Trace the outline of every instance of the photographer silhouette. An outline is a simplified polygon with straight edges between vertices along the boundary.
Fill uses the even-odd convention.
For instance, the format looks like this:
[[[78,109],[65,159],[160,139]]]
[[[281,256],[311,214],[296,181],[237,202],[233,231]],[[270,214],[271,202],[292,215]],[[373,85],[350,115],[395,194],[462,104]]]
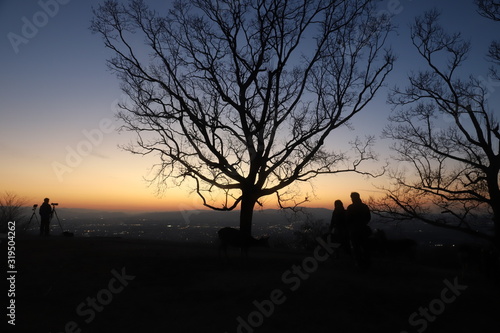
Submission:
[[[40,236],[48,236],[49,234],[50,226],[50,222],[52,214],[52,209],[49,203],[49,198],[45,198],[39,209],[39,213],[41,217],[40,232]]]

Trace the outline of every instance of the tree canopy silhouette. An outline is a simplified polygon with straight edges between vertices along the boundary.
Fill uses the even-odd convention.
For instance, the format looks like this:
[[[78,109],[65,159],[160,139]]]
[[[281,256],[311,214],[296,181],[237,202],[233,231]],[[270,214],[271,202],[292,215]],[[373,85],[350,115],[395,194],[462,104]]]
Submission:
[[[385,137],[396,140],[392,148],[396,153],[396,160],[402,162],[402,168],[390,170],[392,186],[384,188],[386,196],[372,203],[372,208],[382,215],[400,219],[419,219],[430,224],[460,231],[495,241],[499,246],[500,228],[500,136],[498,119],[488,104],[492,89],[485,80],[473,75],[465,79],[458,75],[460,68],[464,68],[471,45],[459,33],[448,34],[439,23],[440,12],[432,10],[415,19],[411,32],[411,39],[418,53],[426,62],[428,69],[410,75],[407,89],[396,88],[388,100],[396,107],[384,132]],[[493,219],[494,231],[479,231],[479,225],[485,216]]]
[[[28,200],[24,197],[20,196],[14,192],[6,191],[0,196],[0,233],[7,233],[8,227],[8,222],[16,222],[17,226],[19,226],[24,223],[25,215],[24,207]]]
[[[101,35],[107,48],[115,54],[107,63],[118,76],[130,102],[122,105],[119,116],[125,124],[123,128],[136,133],[137,141],[125,148],[136,154],[158,154],[160,162],[156,165],[154,181],[164,188],[170,179],[178,186],[189,179],[206,207],[228,211],[240,205],[241,211],[240,229],[250,235],[254,207],[261,197],[281,193],[294,183],[308,181],[318,175],[349,171],[360,172],[359,164],[374,157],[370,149],[371,139],[353,141],[355,158],[349,159],[347,153],[325,147],[325,141],[332,131],[348,124],[352,117],[365,108],[382,85],[393,66],[394,56],[384,47],[391,25],[388,17],[375,14],[375,1],[366,0],[342,1],[253,0],[233,1],[194,0],[175,2],[164,16],[139,1],[131,1],[127,6],[109,0],[95,10],[90,30]],[[222,193],[222,201],[212,200],[212,196]]]

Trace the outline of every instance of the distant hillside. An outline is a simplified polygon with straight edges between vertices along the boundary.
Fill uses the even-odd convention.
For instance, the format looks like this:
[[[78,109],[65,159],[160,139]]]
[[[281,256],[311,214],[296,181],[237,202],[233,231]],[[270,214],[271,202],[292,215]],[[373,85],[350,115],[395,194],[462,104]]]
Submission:
[[[77,235],[85,234],[96,235],[132,237],[164,237],[188,239],[212,238],[216,236],[216,231],[222,227],[239,227],[239,210],[231,211],[194,210],[186,211],[142,212],[132,213],[73,208],[57,208],[58,215],[64,229],[73,232]],[[291,238],[294,231],[300,231],[305,221],[328,225],[331,217],[331,210],[320,208],[307,208],[301,213],[294,214],[289,211],[271,209],[254,211],[253,220],[253,235],[258,236],[268,234]],[[410,238],[425,246],[438,246],[459,244],[465,242],[474,242],[478,239],[459,232],[436,227],[417,221],[407,221],[399,223],[395,221],[382,221],[373,215],[370,225],[372,229],[384,229],[389,238]],[[491,229],[491,222],[485,219],[477,222],[477,228],[484,231]],[[28,206],[24,220],[17,224],[24,227],[33,211]],[[35,234],[38,228],[37,222],[33,220],[29,228]],[[55,232],[59,232],[60,226],[53,220],[52,227]]]
[[[213,224],[230,226],[235,227],[239,226],[240,210],[228,211],[198,210],[151,212],[123,212],[87,209],[75,208],[57,208],[57,214],[61,220],[75,221],[82,222],[89,221],[104,220],[108,223],[129,223],[144,222],[148,221],[158,223],[167,223],[175,225],[196,225],[200,226]],[[308,208],[303,210],[308,214],[301,213],[293,214],[287,211],[273,209],[261,210],[255,210],[253,218],[255,225],[286,224],[302,222],[308,219],[330,221],[331,210],[320,208]],[[25,220],[30,218],[32,211],[32,207],[26,207]],[[36,212],[38,218],[38,208]]]

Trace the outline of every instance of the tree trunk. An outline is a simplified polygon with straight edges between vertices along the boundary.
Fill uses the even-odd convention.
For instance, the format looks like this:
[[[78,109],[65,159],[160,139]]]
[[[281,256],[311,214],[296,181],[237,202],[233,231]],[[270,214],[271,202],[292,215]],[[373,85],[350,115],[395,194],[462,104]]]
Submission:
[[[493,209],[493,220],[494,228],[493,232],[494,232],[493,239],[494,245],[498,248],[496,249],[500,250],[500,210],[498,209]]]
[[[499,219],[498,217],[494,219],[494,233],[495,231],[494,239],[495,245],[500,251],[500,217]]]
[[[254,207],[257,200],[254,195],[246,195],[244,194],[241,202],[240,221],[240,229],[241,233],[245,236],[251,236],[252,220]]]
[[[499,174],[499,170],[498,163],[492,163],[491,169],[487,173],[487,182],[489,191],[490,199],[490,206],[492,210],[493,216],[494,229],[494,233],[493,237],[495,246],[500,250],[500,190],[498,180]]]

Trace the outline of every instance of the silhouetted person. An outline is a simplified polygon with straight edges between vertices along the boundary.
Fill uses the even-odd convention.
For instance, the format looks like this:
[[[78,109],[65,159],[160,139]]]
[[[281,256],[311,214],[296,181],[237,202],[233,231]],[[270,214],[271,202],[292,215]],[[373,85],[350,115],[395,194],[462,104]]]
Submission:
[[[40,232],[40,236],[48,236],[49,234],[50,219],[51,217],[52,211],[51,207],[49,203],[49,198],[45,198],[39,209],[39,213],[41,217]]]
[[[345,209],[341,200],[336,200],[334,203],[334,208],[329,228],[329,231],[331,234],[333,229],[333,240],[341,244],[341,248],[347,253],[351,253],[350,244],[349,229],[347,223],[346,217],[346,213]]]
[[[352,204],[348,206],[346,213],[347,222],[349,227],[351,241],[354,257],[358,265],[362,267],[368,267],[370,264],[370,255],[368,247],[368,238],[371,234],[371,230],[368,224],[371,218],[371,215],[369,207],[361,201],[359,193],[352,191],[351,196]]]

